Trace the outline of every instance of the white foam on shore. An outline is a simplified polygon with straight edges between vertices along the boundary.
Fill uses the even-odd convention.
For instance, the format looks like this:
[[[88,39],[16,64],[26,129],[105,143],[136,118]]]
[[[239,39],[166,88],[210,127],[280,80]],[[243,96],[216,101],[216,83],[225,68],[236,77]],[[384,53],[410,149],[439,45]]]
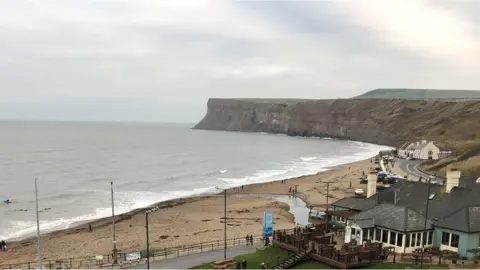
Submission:
[[[115,192],[116,201],[115,202],[115,214],[118,215],[137,209],[146,207],[159,202],[206,193],[215,192],[215,186],[208,186],[210,187],[198,188],[191,190],[185,190],[171,191],[162,193],[146,192],[125,192],[123,191]],[[43,220],[40,220],[40,229],[42,234],[58,230],[67,229],[72,225],[111,216],[112,210],[109,206],[104,208],[96,208],[94,213],[79,216],[71,218],[61,218],[47,221]],[[32,236],[36,234],[36,221],[10,221],[11,224],[10,229],[3,230],[0,239],[5,239],[5,240],[22,238]],[[109,194],[104,195],[109,196]]]
[[[219,187],[224,188],[231,188],[243,185],[268,182],[297,177],[305,175],[309,175],[328,170],[333,167],[370,158],[376,155],[379,151],[393,149],[390,147],[358,142],[353,142],[359,147],[359,151],[354,153],[342,155],[326,158],[319,156],[313,156],[301,157],[279,166],[275,169],[258,170],[247,176],[236,178],[229,178],[227,177],[217,178]],[[159,192],[150,192],[138,191],[134,192],[124,191],[115,191],[115,211],[116,215],[128,212],[137,209],[146,207],[153,204],[168,200],[196,195],[218,192],[213,182],[202,183],[209,186],[196,188],[191,190],[182,190]],[[40,228],[42,233],[69,228],[73,224],[83,223],[88,221],[111,216],[111,209],[108,205],[107,207],[96,208],[90,213],[71,218],[60,218],[48,221],[40,220]],[[35,235],[36,231],[36,221],[10,221],[11,226],[1,231],[0,239],[13,239],[27,237]],[[220,170],[215,172],[221,174],[226,174],[228,170]],[[109,192],[104,195],[109,197]]]

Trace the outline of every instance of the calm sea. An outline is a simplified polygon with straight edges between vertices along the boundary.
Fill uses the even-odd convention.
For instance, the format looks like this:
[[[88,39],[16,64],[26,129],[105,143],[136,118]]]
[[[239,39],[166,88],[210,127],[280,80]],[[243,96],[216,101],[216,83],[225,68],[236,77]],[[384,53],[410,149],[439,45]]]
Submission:
[[[120,213],[169,199],[215,191],[215,186],[224,188],[288,178],[326,170],[330,167],[371,157],[386,147],[357,142],[312,138],[301,138],[255,133],[242,133],[190,130],[191,125],[120,123],[71,123],[49,122],[0,122],[0,200],[11,199],[11,205],[0,204],[0,239],[9,239],[36,234],[34,179],[38,177],[41,232],[68,228],[71,224],[111,215],[110,200],[110,181],[114,182],[116,213]]]

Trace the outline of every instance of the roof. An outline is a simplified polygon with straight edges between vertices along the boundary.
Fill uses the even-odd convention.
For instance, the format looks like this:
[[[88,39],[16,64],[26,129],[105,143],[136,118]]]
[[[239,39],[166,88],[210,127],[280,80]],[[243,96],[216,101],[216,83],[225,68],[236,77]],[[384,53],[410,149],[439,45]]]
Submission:
[[[363,220],[357,220],[356,223],[359,227],[363,229],[372,228],[374,227],[374,220],[371,218]]]
[[[369,209],[375,206],[377,203],[375,200],[363,198],[346,197],[346,198],[341,199],[331,204],[334,206],[340,207],[353,210],[364,211]]]
[[[341,217],[346,218],[348,218],[355,215],[359,213],[358,211],[352,210],[338,210],[336,211],[327,211],[327,214],[333,216]]]
[[[466,232],[467,233],[480,232],[480,206],[471,206],[469,207],[465,207],[454,213],[435,223],[435,226],[441,227],[458,231]]]
[[[365,220],[372,219],[375,226],[379,226],[390,229],[403,232],[424,230],[425,217],[420,214],[405,206],[396,204],[383,203],[375,207],[364,212],[362,212],[352,217],[355,222],[365,223]],[[427,229],[431,227],[430,221],[427,225]]]

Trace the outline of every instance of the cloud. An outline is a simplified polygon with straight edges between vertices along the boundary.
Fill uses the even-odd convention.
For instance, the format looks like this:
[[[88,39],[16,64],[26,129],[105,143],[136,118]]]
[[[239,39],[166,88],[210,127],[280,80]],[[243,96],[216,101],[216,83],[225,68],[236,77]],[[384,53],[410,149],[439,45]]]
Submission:
[[[480,65],[476,58],[480,49],[480,19],[471,11],[480,9],[480,4],[448,1],[235,1],[212,0],[200,1],[127,0],[109,1],[78,0],[68,1],[18,1],[0,1],[0,104],[3,108],[0,118],[44,118],[53,119],[59,115],[64,119],[105,119],[119,120],[132,118],[131,110],[139,111],[133,118],[163,121],[195,121],[201,118],[208,97],[249,97],[342,98],[354,96],[373,88],[384,87],[453,88],[476,89],[480,82],[476,71],[480,69]],[[81,100],[81,107],[115,108],[115,113],[100,113],[96,110],[67,110]],[[136,103],[129,107],[128,101]],[[154,107],[162,108],[153,112]]]

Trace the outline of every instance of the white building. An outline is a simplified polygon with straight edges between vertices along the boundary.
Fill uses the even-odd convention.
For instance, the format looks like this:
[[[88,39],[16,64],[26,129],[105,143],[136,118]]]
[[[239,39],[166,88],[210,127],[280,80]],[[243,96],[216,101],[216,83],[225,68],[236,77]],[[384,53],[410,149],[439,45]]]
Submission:
[[[405,148],[406,149],[399,150],[399,155],[404,158],[408,158],[421,159],[423,160],[432,159],[436,160],[440,158],[439,157],[440,149],[436,146],[434,145],[433,141],[427,142],[426,140],[422,140],[421,142],[412,143]]]

